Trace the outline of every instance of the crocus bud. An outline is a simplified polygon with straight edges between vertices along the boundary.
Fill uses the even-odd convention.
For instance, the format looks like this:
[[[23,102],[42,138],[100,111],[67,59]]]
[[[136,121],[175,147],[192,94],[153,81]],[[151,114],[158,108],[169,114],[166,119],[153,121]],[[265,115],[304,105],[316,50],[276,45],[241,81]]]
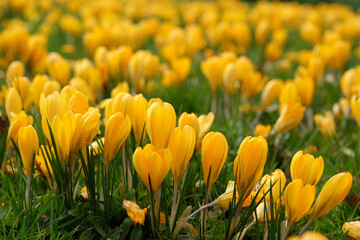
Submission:
[[[24,64],[22,62],[18,61],[14,61],[9,64],[9,65],[6,72],[6,82],[7,86],[12,86],[12,83],[14,79],[20,77],[24,76],[25,72]]]
[[[104,156],[105,163],[107,167],[111,160],[112,161],[119,150],[129,135],[131,130],[131,121],[128,115],[124,117],[123,113],[119,112],[111,116],[107,123],[105,130]]]
[[[168,148],[172,154],[173,159],[172,161],[171,168],[175,181],[179,181],[185,169],[193,154],[196,141],[196,137],[195,132],[192,127],[186,125],[184,128],[178,127],[174,130],[169,140]]]
[[[61,119],[67,110],[67,103],[65,98],[57,92],[53,92],[53,93],[47,96],[46,98],[44,94],[41,94],[39,104],[40,111],[42,116],[48,119],[50,123],[51,124],[56,114],[57,115],[58,115]]]
[[[12,139],[16,145],[17,141],[18,143],[18,131],[23,127],[34,124],[33,123],[33,119],[32,117],[27,115],[24,111],[21,111],[19,114],[15,115],[12,116],[10,120],[10,124],[7,137],[7,145],[9,149],[13,145],[11,141]]]
[[[283,86],[283,81],[279,79],[272,79],[266,84],[262,92],[261,98],[260,103],[261,101],[261,108],[264,109],[272,103],[275,99],[279,97],[281,90]]]
[[[304,114],[305,109],[301,104],[297,102],[298,103],[288,104],[284,105],[283,109],[281,110],[280,115],[273,128],[276,134],[277,133],[282,133],[291,130],[297,126],[298,126],[302,119]]]
[[[31,174],[32,172],[33,164],[33,160],[38,151],[39,147],[39,143],[38,136],[35,129],[30,125],[27,126],[20,129],[18,135],[19,139],[18,142],[20,154],[21,154],[22,162],[27,174]]]
[[[327,138],[331,138],[334,135],[336,126],[335,122],[334,117],[330,111],[327,111],[325,115],[317,114],[314,117],[315,123],[323,136]]]
[[[218,177],[225,162],[228,152],[228,144],[224,135],[218,132],[209,132],[205,137],[202,143],[201,153],[203,172],[203,177],[205,184],[207,184],[209,190]]]
[[[322,157],[320,156],[316,158],[312,155],[308,153],[309,154],[303,154],[303,151],[298,151],[293,157],[291,163],[290,169],[292,180],[298,179],[302,179],[302,180],[305,185],[309,184],[310,185],[316,185],[320,179],[322,175],[324,167],[324,161]]]
[[[88,99],[80,91],[76,91],[72,96],[69,101],[68,106],[69,110],[70,110],[75,114],[79,113],[83,114],[87,112],[89,108]]]
[[[354,94],[351,99],[351,111],[356,121],[356,122],[360,128],[360,99],[357,99],[357,98]]]
[[[182,128],[183,128],[187,125],[193,128],[195,132],[197,138],[198,140],[199,131],[200,125],[199,127],[199,122],[198,117],[193,113],[189,114],[185,112],[183,113],[182,113],[178,121],[178,126]]]
[[[272,196],[274,202],[275,202],[279,199],[281,194],[285,187],[286,183],[286,177],[282,170],[278,169],[276,169],[271,175],[267,174],[262,178],[259,184],[260,185],[262,194],[265,195],[265,199],[269,204],[270,202],[270,196]]]
[[[71,69],[69,62],[60,55],[57,53],[53,52],[48,55],[47,61],[47,65],[48,71],[52,78],[58,81],[64,86],[68,83],[70,79]]]
[[[237,190],[240,196],[243,196],[243,199],[246,199],[251,192],[259,181],[262,175],[264,166],[266,161],[268,150],[268,146],[267,142],[263,136],[255,137],[247,136],[242,142],[237,153],[237,156],[234,162],[234,175],[236,179]]]
[[[161,184],[165,178],[169,171],[171,166],[172,156],[171,152],[167,149],[162,149],[156,150],[155,146],[151,144],[147,144],[144,148],[138,147],[135,151],[133,155],[133,164],[136,171],[146,186],[148,190],[154,193],[158,190]],[[151,190],[150,187],[150,180],[151,182]]]
[[[176,122],[176,115],[174,109],[172,105],[166,102],[162,103],[157,102],[157,103],[152,104],[147,113],[147,131],[150,138],[151,143],[158,149],[162,148],[166,148],[168,145],[169,139],[172,133],[175,128]]]
[[[314,205],[312,216],[316,218],[320,218],[328,213],[332,209],[338,205],[344,200],[350,189],[352,184],[352,175],[347,172],[343,172],[335,175],[326,182],[318,196],[316,201]]]
[[[301,179],[295,179],[293,182],[289,183],[284,192],[283,196],[283,200],[285,207],[286,214],[289,220],[290,224],[294,224],[295,223],[305,216],[309,214],[309,210],[315,198],[316,191],[315,186],[311,185],[304,185]]]
[[[144,98],[142,94],[139,94],[133,97],[134,103],[134,116],[132,120],[133,129],[136,141],[139,146],[145,138],[146,134],[146,118],[148,107],[148,103],[146,99]]]
[[[20,95],[16,89],[14,88],[10,88],[8,91],[8,93],[5,102],[5,107],[6,113],[9,119],[12,114],[16,115],[20,113],[22,109],[22,101]]]

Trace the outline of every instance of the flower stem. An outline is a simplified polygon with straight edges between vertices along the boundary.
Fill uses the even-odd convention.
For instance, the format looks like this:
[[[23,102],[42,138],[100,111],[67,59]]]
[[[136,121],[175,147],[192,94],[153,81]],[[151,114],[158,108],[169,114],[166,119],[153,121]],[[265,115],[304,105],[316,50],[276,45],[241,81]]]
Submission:
[[[27,176],[27,184],[25,196],[26,207],[29,209],[30,205],[30,192],[31,186],[32,176],[33,175],[29,174]]]
[[[298,236],[300,237],[309,227],[314,221],[315,220],[312,216],[306,224],[301,231]]]
[[[178,204],[177,196],[179,185],[179,180],[174,180],[174,189],[172,202],[172,206],[170,222],[170,231],[172,231],[173,230],[175,218]]]
[[[290,233],[290,231],[293,225],[294,224],[289,222],[288,227],[287,225],[286,231],[282,239],[285,240],[286,240],[288,236]]]

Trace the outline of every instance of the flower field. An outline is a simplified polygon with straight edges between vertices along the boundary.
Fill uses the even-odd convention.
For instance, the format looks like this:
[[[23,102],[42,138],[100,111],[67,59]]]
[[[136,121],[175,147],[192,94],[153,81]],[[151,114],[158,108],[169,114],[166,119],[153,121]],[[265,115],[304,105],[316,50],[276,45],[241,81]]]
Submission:
[[[0,8],[0,239],[294,239],[360,239],[360,14],[356,8],[335,3],[308,4],[295,2],[246,2],[231,0],[205,1],[141,0],[1,0]]]

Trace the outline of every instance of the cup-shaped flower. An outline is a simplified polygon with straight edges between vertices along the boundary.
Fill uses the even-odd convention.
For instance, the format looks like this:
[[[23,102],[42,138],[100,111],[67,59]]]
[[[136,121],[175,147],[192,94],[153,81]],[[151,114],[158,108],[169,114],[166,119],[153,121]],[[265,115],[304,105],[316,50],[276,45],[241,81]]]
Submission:
[[[327,181],[320,192],[314,205],[312,216],[316,218],[320,218],[328,213],[332,209],[341,203],[345,198],[351,188],[353,179],[351,174],[347,172],[343,172],[335,175]]]
[[[237,156],[234,162],[234,175],[236,179],[237,190],[242,199],[246,199],[254,188],[261,178],[266,160],[268,151],[268,146],[267,142],[264,137],[260,136],[259,137],[255,137],[247,136],[242,142],[240,146],[238,151]]]
[[[184,128],[178,127],[174,130],[170,138],[168,148],[172,154],[173,160],[172,159],[171,170],[175,181],[179,181],[185,169],[193,154],[196,141],[196,137],[194,129],[187,125]]]
[[[323,136],[327,138],[331,138],[335,132],[336,125],[335,122],[333,114],[329,111],[327,111],[325,115],[317,114],[314,117],[315,123]]]
[[[135,151],[133,155],[133,164],[136,171],[148,189],[154,193],[156,192],[165,178],[169,171],[171,167],[172,155],[169,149],[162,149],[156,150],[155,146],[151,144],[147,144],[144,148],[138,147]],[[151,190],[150,187],[150,180],[151,182]]]
[[[5,102],[5,107],[6,113],[9,118],[12,114],[16,115],[21,112],[22,108],[22,100],[19,93],[18,92],[15,88],[10,88],[8,91]]]
[[[152,104],[147,113],[147,131],[150,138],[151,143],[158,149],[162,148],[166,148],[168,145],[169,139],[172,133],[175,128],[176,122],[176,115],[173,106],[170,104],[165,102],[163,103],[157,102]]]
[[[7,137],[7,147],[9,148],[13,146],[11,139],[16,144],[18,140],[18,132],[20,128],[28,126],[33,124],[33,119],[32,117],[27,115],[24,111],[21,111],[20,113],[16,115],[12,115],[10,119],[10,124]]]
[[[283,86],[284,85],[282,80],[278,79],[272,79],[265,85],[261,95],[261,108],[264,109],[270,105],[275,99],[279,97],[281,90]]]
[[[39,143],[38,136],[35,129],[30,125],[23,127],[19,130],[18,137],[18,142],[20,154],[21,154],[22,162],[27,174],[31,174],[32,172],[33,164],[33,160],[38,151],[39,147]]]
[[[193,113],[189,114],[185,112],[183,113],[182,113],[178,121],[178,126],[182,128],[186,126],[187,125],[193,128],[195,132],[196,136],[196,139],[198,139],[199,131],[200,127],[198,117]]]
[[[142,94],[139,94],[133,97],[134,101],[134,116],[132,120],[133,129],[136,141],[139,146],[145,138],[146,130],[146,116],[148,108],[148,103],[146,99],[144,98]]]
[[[324,167],[324,161],[322,157],[320,156],[316,158],[312,155],[308,153],[303,155],[303,151],[298,151],[293,157],[291,162],[290,169],[292,180],[298,179],[302,179],[302,180],[305,185],[309,184],[312,185],[316,185],[320,179],[322,175]]]
[[[308,214],[309,214],[309,210],[311,206],[314,201],[316,191],[315,186],[311,185],[304,185],[301,179],[296,179],[287,185],[284,191],[283,200],[285,207],[286,214],[289,220],[290,224],[294,224],[295,223]]]
[[[127,114],[125,118],[122,112],[118,112],[111,116],[106,126],[105,131],[104,154],[104,158],[106,166],[112,161],[122,145],[123,145],[130,133],[131,129],[131,120]]]
[[[299,125],[299,124],[303,118],[305,108],[298,102],[295,103],[289,104],[284,105],[282,111],[281,109],[280,115],[273,128],[276,134],[277,133],[283,133],[292,129]]]
[[[204,138],[202,143],[201,156],[202,160],[203,176],[204,181],[209,190],[218,177],[225,162],[228,152],[228,144],[226,139],[224,135],[218,132],[209,132]]]
[[[285,187],[286,183],[286,177],[282,170],[278,169],[276,169],[271,175],[267,174],[262,178],[259,185],[260,185],[262,194],[265,195],[265,199],[269,204],[270,202],[270,198],[272,197],[274,202],[276,202],[280,197]],[[270,191],[271,188],[271,193]]]
[[[357,240],[359,240],[360,238],[360,221],[354,221],[352,222],[345,222],[342,227],[343,232],[348,232],[348,236],[355,238]]]

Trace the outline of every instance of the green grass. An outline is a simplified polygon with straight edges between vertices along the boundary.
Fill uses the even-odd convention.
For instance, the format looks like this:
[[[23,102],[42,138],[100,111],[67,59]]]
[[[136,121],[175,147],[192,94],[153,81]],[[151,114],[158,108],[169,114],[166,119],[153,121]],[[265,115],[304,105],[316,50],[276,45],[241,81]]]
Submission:
[[[143,208],[150,206],[150,195],[133,169],[134,183],[137,187],[133,193],[127,189],[123,197],[120,186],[123,181],[121,174],[121,151],[112,163],[114,177],[112,187],[112,196],[109,200],[108,206],[104,207],[104,200],[100,198],[100,190],[103,183],[101,172],[104,166],[100,157],[92,159],[94,165],[89,167],[89,171],[97,169],[93,174],[93,182],[86,182],[84,176],[79,173],[79,188],[75,200],[68,203],[64,201],[65,193],[53,192],[43,178],[38,177],[33,179],[31,191],[32,201],[30,209],[25,208],[24,198],[26,186],[26,176],[22,173],[21,158],[15,153],[0,147],[0,162],[8,161],[14,156],[14,167],[19,170],[18,174],[0,173],[0,203],[4,203],[0,210],[0,239],[103,239],[110,238],[147,239],[151,234],[150,214],[146,216],[145,226],[132,226],[122,205],[122,199],[134,200]],[[290,183],[290,162],[293,155],[298,151],[313,145],[319,149],[314,155],[323,157],[325,162],[324,172],[317,186],[317,195],[328,178],[341,171],[349,171],[354,177],[354,182],[347,199],[327,215],[311,225],[310,230],[315,230],[325,234],[330,239],[344,239],[345,236],[341,230],[342,224],[347,221],[359,220],[359,210],[356,199],[360,190],[359,181],[360,165],[359,161],[360,151],[359,129],[354,119],[337,120],[336,136],[332,139],[325,139],[315,125],[308,128],[306,119],[295,129],[280,136],[276,136],[269,140],[269,152],[263,174],[269,174],[277,168],[282,169]],[[219,131],[225,135],[229,145],[229,154],[218,179],[211,190],[210,202],[223,193],[229,180],[234,180],[233,163],[238,148],[243,139],[254,134],[253,120],[257,114],[253,110],[248,114],[240,113],[237,108],[244,102],[239,93],[232,97],[234,108],[230,117],[226,118],[223,112],[223,94],[220,90],[218,94],[218,111],[210,131]],[[172,104],[178,116],[183,112],[205,114],[210,111],[212,95],[207,80],[200,70],[200,53],[185,83],[177,87],[164,87],[159,76],[155,78],[155,90],[150,94],[145,94],[145,98],[157,97]],[[201,154],[199,153],[192,157],[181,193],[179,215],[188,206],[192,206],[195,211],[203,201],[205,190],[204,184],[199,184],[202,179]],[[314,113],[323,113],[342,97],[338,83],[342,73],[335,73],[336,84],[324,81],[316,91],[311,107]],[[209,239],[222,239],[228,219],[228,210],[210,207],[209,211],[217,216],[207,221],[207,235]],[[161,207],[165,215],[170,216],[173,182],[170,172],[162,186]],[[48,38],[48,50],[60,52],[61,46],[69,41],[56,23],[53,34]],[[298,51],[302,49],[312,49],[309,44],[301,40],[297,33],[291,33],[284,51]],[[265,223],[256,223],[247,233],[245,239],[263,239]],[[273,68],[263,74],[268,74],[270,79],[276,77],[285,80],[292,77],[297,66],[295,63],[290,71],[284,72]],[[69,59],[78,59],[87,56],[80,37],[74,40],[77,51],[71,55],[64,55]],[[97,190],[93,200],[83,199],[80,195],[80,189],[85,185],[92,186]],[[260,117],[259,123],[273,125],[278,117],[278,112],[266,112]],[[257,53],[257,46],[253,44],[247,54],[255,64],[262,61]],[[127,159],[131,159],[136,145],[133,136],[128,142]],[[308,217],[298,222],[291,231],[292,235],[299,233],[307,221]],[[181,230],[178,239],[193,238],[189,231]],[[189,221],[197,230],[200,222],[200,214]],[[144,48],[157,53],[153,41],[145,43]],[[348,63],[347,68],[358,65],[360,60],[354,57]],[[5,146],[6,131],[1,131],[0,142]],[[34,122],[40,122],[40,115],[33,110]],[[272,224],[272,233],[277,232],[276,228],[280,221]],[[170,233],[166,229],[162,239],[170,238]],[[257,106],[260,98],[258,94],[253,101]],[[15,15],[9,13],[4,16],[9,19]],[[0,85],[6,84],[4,79],[0,79]],[[334,74],[328,68],[325,74]],[[347,154],[349,150],[353,151],[353,156]],[[76,182],[69,183],[73,188]],[[81,161],[79,154],[76,160]],[[282,212],[282,220],[286,218]],[[269,238],[275,239],[275,235]]]

